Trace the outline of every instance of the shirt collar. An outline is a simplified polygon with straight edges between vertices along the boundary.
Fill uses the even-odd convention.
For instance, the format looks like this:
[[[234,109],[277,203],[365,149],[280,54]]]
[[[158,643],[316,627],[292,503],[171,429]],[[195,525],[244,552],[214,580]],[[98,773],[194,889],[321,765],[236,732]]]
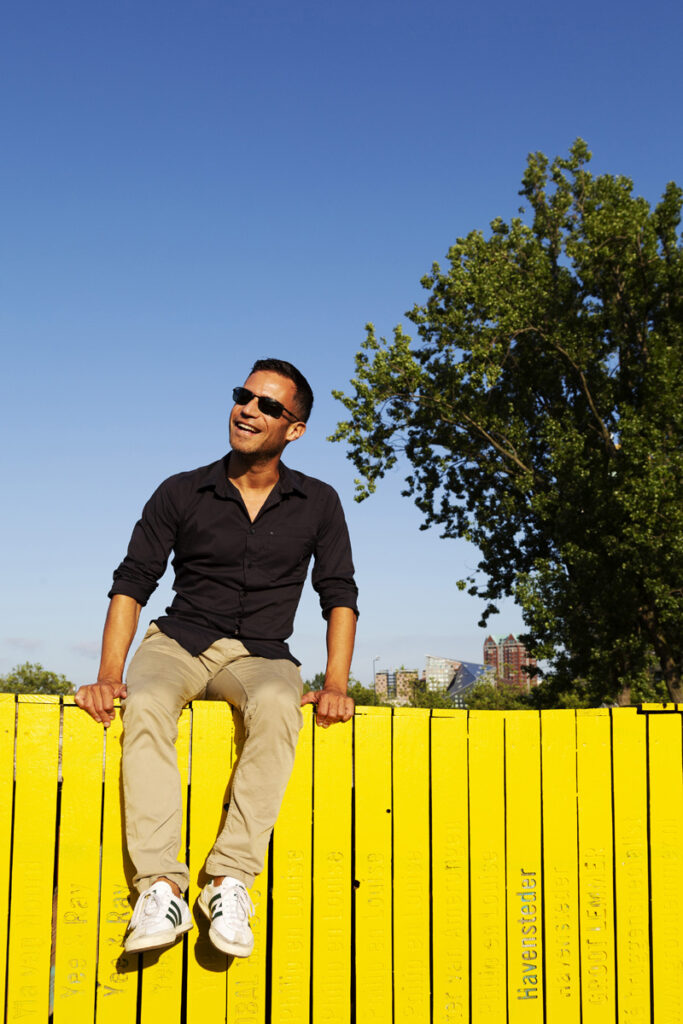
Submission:
[[[289,469],[284,463],[280,462],[280,478],[276,486],[283,495],[293,493],[295,493],[302,497],[307,498],[308,494],[306,488],[306,479],[304,475],[294,470]]]
[[[206,467],[205,471],[201,475],[197,485],[197,490],[204,490],[213,489],[218,496],[224,498],[233,498],[227,475],[230,453],[227,453],[224,457]],[[280,476],[273,490],[281,495],[296,494],[307,499],[306,477],[297,471],[292,470],[280,462],[279,466]]]

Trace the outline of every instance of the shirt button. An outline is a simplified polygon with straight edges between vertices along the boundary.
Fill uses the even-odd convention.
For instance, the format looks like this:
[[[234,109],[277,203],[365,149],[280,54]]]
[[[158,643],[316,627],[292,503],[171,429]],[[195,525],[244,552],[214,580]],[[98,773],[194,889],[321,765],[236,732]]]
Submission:
[[[249,534],[252,534],[252,536],[255,532],[255,528],[251,527],[249,530]]]

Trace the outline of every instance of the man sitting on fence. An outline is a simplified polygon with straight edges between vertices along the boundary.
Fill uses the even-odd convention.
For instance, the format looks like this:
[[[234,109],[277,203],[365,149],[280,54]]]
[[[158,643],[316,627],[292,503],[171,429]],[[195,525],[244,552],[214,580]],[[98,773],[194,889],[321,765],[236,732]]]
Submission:
[[[124,698],[122,767],[127,841],[139,896],[124,945],[129,952],[167,946],[192,927],[192,916],[182,895],[189,883],[188,867],[176,859],[181,848],[181,789],[175,746],[178,719],[184,706],[194,698],[223,699],[232,704],[239,761],[233,775],[225,824],[206,862],[206,872],[214,878],[200,893],[199,906],[210,920],[210,939],[224,953],[247,957],[254,946],[249,917],[253,911],[247,890],[262,869],[269,839],[291,773],[301,720],[300,703],[316,702],[316,722],[323,727],[352,718],[353,702],[346,692],[356,624],[356,590],[347,529],[338,496],[330,486],[287,468],[279,459],[287,444],[303,436],[314,399],[309,384],[297,369],[283,360],[257,360],[243,387],[235,387],[229,425],[231,452],[213,464],[168,478],[152,495],[134,529],[126,557],[114,573],[97,683],[80,688],[75,701],[105,728],[114,719],[113,699]],[[327,624],[327,663],[324,690],[301,697],[301,676],[287,644],[311,555],[315,559],[312,577]],[[124,665],[141,613],[174,551],[174,603],[148,629],[122,682]]]

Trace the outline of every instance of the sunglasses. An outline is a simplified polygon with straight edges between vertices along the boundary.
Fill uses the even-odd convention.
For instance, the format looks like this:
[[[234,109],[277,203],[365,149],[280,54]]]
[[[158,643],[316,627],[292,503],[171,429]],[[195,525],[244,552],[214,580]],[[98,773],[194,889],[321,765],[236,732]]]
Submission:
[[[232,397],[235,404],[243,406],[248,404],[252,399],[257,398],[258,409],[264,414],[274,419],[279,419],[283,413],[287,413],[294,421],[298,421],[299,417],[284,407],[282,403],[275,399],[267,396],[258,396],[248,389],[244,387],[235,387],[232,392]]]

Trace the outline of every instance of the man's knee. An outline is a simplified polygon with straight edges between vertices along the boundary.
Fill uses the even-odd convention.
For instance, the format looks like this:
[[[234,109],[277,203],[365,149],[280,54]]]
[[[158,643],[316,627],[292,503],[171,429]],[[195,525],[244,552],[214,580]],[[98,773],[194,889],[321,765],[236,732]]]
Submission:
[[[123,704],[123,718],[124,726],[129,728],[134,723],[149,721],[175,723],[184,705],[178,703],[178,699],[160,684],[153,683],[144,687],[129,692]]]
[[[300,706],[300,691],[297,685],[288,685],[283,679],[275,677],[264,681],[249,697],[246,719],[250,724],[266,722],[272,722],[273,727],[285,727],[299,731],[303,722]]]

